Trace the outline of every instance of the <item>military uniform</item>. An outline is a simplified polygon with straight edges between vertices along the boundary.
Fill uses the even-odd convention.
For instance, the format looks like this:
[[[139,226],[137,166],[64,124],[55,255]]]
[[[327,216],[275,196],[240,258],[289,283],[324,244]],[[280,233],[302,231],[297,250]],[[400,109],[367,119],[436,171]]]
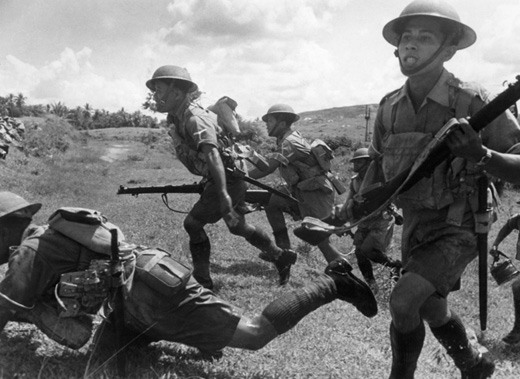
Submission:
[[[279,153],[273,156],[280,162],[279,170],[282,177],[288,185],[288,190],[299,202],[299,216],[302,218],[308,216],[315,217],[321,219],[329,216],[334,205],[335,197],[335,190],[331,182],[311,152],[311,146],[301,134],[300,132],[293,130],[289,130],[278,143]]]
[[[169,134],[172,138],[177,157],[192,174],[204,177],[207,181],[200,199],[193,207],[190,213],[196,219],[204,223],[215,223],[223,216],[219,207],[214,205],[218,203],[217,190],[209,173],[207,164],[204,155],[200,150],[201,145],[205,144],[215,147],[221,152],[225,149],[231,147],[231,140],[225,136],[222,128],[218,124],[216,115],[194,104],[186,102],[176,113],[168,116],[170,128]],[[245,213],[246,208],[244,200],[247,187],[244,181],[238,177],[226,175],[226,183],[228,192],[235,208],[238,212]],[[245,166],[239,161],[228,161],[227,164],[237,164],[239,168],[244,170]]]
[[[446,296],[455,285],[469,262],[475,258],[477,253],[474,213],[477,209],[476,179],[482,172],[477,166],[457,157],[449,163],[445,162],[437,167],[431,177],[423,179],[407,191],[397,197],[396,205],[403,210],[402,258],[405,271],[417,273],[432,283],[441,296]],[[446,122],[453,117],[461,118],[473,115],[489,100],[489,93],[476,84],[464,83],[445,70],[416,114],[407,92],[407,85],[385,97],[381,103],[375,123],[373,140],[369,153],[381,165],[386,181],[409,167]],[[506,112],[489,124],[481,133],[483,145],[499,152],[520,152],[520,128],[510,112]]]
[[[197,221],[197,227],[217,222],[224,216],[220,207],[220,194],[221,190],[210,173],[205,156],[201,151],[201,145],[208,145],[218,150],[224,166],[248,173],[244,162],[235,155],[231,149],[233,143],[219,125],[215,114],[192,103],[187,96],[176,112],[168,114],[168,121],[171,127],[170,132],[178,158],[192,174],[202,176],[205,180],[204,188],[200,198],[190,211],[188,217]],[[226,189],[232,201],[233,209],[241,216],[237,227],[229,228],[232,233],[243,237],[262,252],[260,257],[269,262],[273,262],[279,272],[281,285],[286,284],[290,276],[290,267],[296,260],[296,253],[278,248],[263,230],[246,223],[244,216],[248,209],[245,203],[246,183],[239,175],[234,175],[226,171]],[[210,242],[203,228],[190,233],[190,249],[193,259],[194,271],[193,276],[206,287],[212,289],[213,283],[209,272]]]
[[[141,256],[147,255],[156,256],[165,252],[123,243],[122,247],[128,281],[125,286],[124,307],[124,316],[126,328],[136,334],[143,334],[151,340],[167,340],[193,346],[205,351],[221,350],[231,340],[242,314],[239,309],[217,298],[214,293],[198,284],[181,265],[172,260],[166,263],[173,266],[173,272],[183,271],[185,276],[184,282],[179,288],[159,287],[137,268],[131,266]],[[94,252],[50,228],[33,225],[27,229],[26,235],[18,247],[13,250],[9,258],[9,266],[5,276],[0,285],[0,308],[6,308],[22,313],[30,311],[42,303],[52,304],[56,311],[62,308],[56,304],[55,298],[58,291],[61,274],[86,270],[94,259],[108,260],[109,256]],[[41,325],[41,320],[32,320],[46,332],[53,339],[70,347],[78,348],[75,333],[76,328],[82,328],[81,321],[75,324],[68,322],[67,331],[70,335],[60,335],[59,328],[53,328],[48,325]],[[73,321],[69,318],[56,318],[56,327],[63,321]],[[81,342],[87,343],[88,337]]]

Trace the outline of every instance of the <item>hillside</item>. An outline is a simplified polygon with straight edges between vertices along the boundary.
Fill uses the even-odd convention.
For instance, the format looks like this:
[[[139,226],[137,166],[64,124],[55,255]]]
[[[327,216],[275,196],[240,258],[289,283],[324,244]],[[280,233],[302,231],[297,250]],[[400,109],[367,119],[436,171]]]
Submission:
[[[304,134],[313,138],[327,136],[346,136],[354,140],[370,140],[373,125],[376,113],[378,108],[378,104],[370,104],[366,105],[358,105],[332,108],[312,111],[308,111],[300,113],[301,118],[296,125]]]

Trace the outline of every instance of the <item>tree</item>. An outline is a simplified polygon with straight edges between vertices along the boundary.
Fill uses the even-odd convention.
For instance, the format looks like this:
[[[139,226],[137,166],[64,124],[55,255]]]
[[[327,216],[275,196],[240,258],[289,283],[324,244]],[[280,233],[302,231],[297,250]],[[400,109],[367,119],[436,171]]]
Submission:
[[[62,103],[60,102],[56,103],[51,104],[51,113],[56,115],[60,117],[65,117],[69,112],[68,108]]]

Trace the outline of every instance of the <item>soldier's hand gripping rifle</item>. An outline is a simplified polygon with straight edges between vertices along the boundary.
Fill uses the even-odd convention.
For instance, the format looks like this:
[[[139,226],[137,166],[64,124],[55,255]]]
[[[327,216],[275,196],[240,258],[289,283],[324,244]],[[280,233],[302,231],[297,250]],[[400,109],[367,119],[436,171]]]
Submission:
[[[460,126],[454,119],[443,126],[415,161],[414,164],[391,179],[384,183],[376,183],[362,191],[355,199],[353,210],[354,220],[344,225],[347,228],[352,228],[381,212],[391,204],[399,194],[409,189],[423,178],[430,176],[438,165],[450,157],[451,153],[446,143],[446,137]],[[483,107],[467,121],[476,132],[483,130],[487,125],[520,99],[520,76],[516,76],[517,82],[511,85],[490,102]]]
[[[368,189],[360,194],[360,199],[355,202],[353,210],[355,221],[353,226],[388,206],[399,194],[409,189],[423,178],[430,176],[438,165],[450,157],[451,153],[446,143],[446,137],[460,126],[455,120],[451,120],[439,131],[419,156],[413,165],[385,183],[375,184],[372,189]],[[517,82],[511,85],[490,102],[482,107],[479,111],[468,120],[469,124],[476,132],[480,131],[520,99],[520,76],[516,76]]]
[[[352,228],[388,207],[400,193],[406,191],[422,179],[431,175],[436,167],[451,156],[451,152],[446,143],[446,137],[460,126],[455,120],[450,120],[435,136],[419,156],[412,166],[398,174],[393,178],[384,183],[378,183],[361,193],[354,205],[353,211],[355,220],[349,224],[345,224],[345,228]],[[510,84],[508,88],[483,107],[474,115],[468,121],[471,127],[477,132],[481,131],[491,122],[517,102],[520,98],[520,76],[517,75],[515,84]],[[480,312],[481,330],[486,330],[487,310],[487,257],[486,246],[482,246],[479,250],[479,264]],[[487,242],[487,233],[479,232],[479,240]],[[480,213],[485,211],[478,209]]]

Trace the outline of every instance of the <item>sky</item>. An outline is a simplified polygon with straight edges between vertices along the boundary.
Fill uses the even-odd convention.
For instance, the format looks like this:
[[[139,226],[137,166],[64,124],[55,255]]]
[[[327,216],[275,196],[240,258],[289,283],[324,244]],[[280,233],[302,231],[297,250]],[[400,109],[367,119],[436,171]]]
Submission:
[[[61,102],[70,108],[88,105],[113,112],[123,108],[128,112],[140,111],[148,93],[145,83],[159,66],[170,64],[185,67],[202,92],[201,102],[205,106],[213,104],[222,96],[229,96],[238,102],[237,112],[244,118],[261,117],[273,103],[289,103],[297,113],[334,107],[378,103],[385,94],[401,86],[405,79],[393,54],[394,48],[382,38],[382,27],[397,16],[411,0],[81,0],[0,0],[0,96],[23,93],[29,104],[50,104]],[[477,32],[477,42],[468,49],[459,51],[445,66],[463,80],[480,82],[493,93],[499,93],[520,74],[520,2],[516,0],[450,0],[462,20]]]

